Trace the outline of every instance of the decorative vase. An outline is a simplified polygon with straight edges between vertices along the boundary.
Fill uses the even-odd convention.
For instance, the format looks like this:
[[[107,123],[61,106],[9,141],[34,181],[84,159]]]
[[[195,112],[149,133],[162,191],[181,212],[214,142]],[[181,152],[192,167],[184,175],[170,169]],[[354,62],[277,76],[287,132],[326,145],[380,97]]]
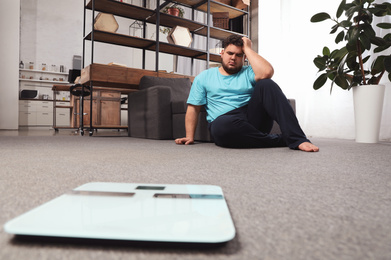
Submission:
[[[361,143],[377,143],[379,139],[380,126],[382,113],[385,88],[385,85],[362,85],[360,86],[353,87],[353,99],[354,103],[355,123],[356,142]]]
[[[177,8],[168,8],[167,11],[168,14],[175,16],[179,16],[179,9]]]

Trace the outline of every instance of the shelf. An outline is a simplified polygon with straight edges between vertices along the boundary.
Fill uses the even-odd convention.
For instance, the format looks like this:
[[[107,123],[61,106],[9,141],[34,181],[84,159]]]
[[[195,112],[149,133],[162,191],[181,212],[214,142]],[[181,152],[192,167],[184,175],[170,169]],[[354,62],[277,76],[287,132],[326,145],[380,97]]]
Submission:
[[[142,38],[136,37],[115,33],[106,32],[102,31],[94,30],[94,41],[102,42],[106,43],[113,44],[130,47],[143,49],[152,51],[156,51],[156,41]],[[159,42],[159,52],[177,55],[183,56],[191,58],[203,60],[207,60],[207,53],[203,51],[181,46],[167,43],[163,42]],[[209,61],[217,62],[221,61],[220,55],[216,54],[210,53]],[[86,36],[86,40],[91,40],[91,33]]]
[[[95,0],[95,10],[101,12],[110,13],[114,15],[137,20],[146,21],[146,22],[156,24],[156,15],[154,10],[112,0]],[[202,23],[196,22],[188,19],[182,18],[164,13],[160,13],[160,25],[163,26],[172,28],[178,25],[188,28],[192,32],[199,35],[207,36],[207,25]],[[230,18],[238,17],[247,13],[247,12],[216,2],[211,1],[211,8],[213,7],[214,12],[230,12]],[[232,34],[239,34],[234,32],[210,26],[210,37],[222,40]],[[190,3],[194,6],[202,1],[197,0],[195,1],[185,1],[183,0],[178,2],[188,5]],[[89,9],[92,9],[92,0],[85,6]],[[204,4],[201,8],[208,7]]]
[[[69,82],[63,81],[51,81],[47,80],[31,79],[25,79],[21,78],[18,80],[22,81],[31,82],[39,83],[56,84],[70,84]]]
[[[210,35],[211,37],[216,39],[223,40],[229,36],[233,34],[240,35],[243,37],[246,36],[246,35],[223,29],[215,27],[210,27]],[[206,36],[207,34],[207,28],[205,27],[199,31],[195,33],[201,35]]]
[[[56,108],[73,108],[73,106],[56,106]],[[70,102],[69,100],[68,102]],[[56,100],[56,102],[57,102],[57,101]]]
[[[162,13],[160,15],[160,25],[163,26],[172,28],[178,25],[188,28],[190,32],[203,36],[207,37],[207,25],[201,23],[171,15]],[[229,35],[236,34],[240,35],[245,36],[245,35],[215,27],[210,26],[210,37],[217,39],[222,40],[229,36]],[[147,21],[156,24],[156,16],[152,16]]]
[[[95,0],[95,10],[98,11],[108,13],[115,15],[138,20],[143,20],[155,14],[155,10],[153,10],[134,5],[116,1],[117,0]],[[248,12],[236,8],[222,3],[210,0],[211,8],[210,13],[217,12],[228,12],[230,19],[236,18],[244,15],[248,13]],[[207,12],[207,1],[203,0],[176,0],[175,2],[182,4],[200,11]],[[92,0],[86,5],[87,9],[92,9]]]
[[[28,72],[41,73],[50,74],[65,75],[63,76],[68,75],[68,73],[62,72],[57,72],[42,70],[38,70],[24,69],[20,69],[18,70]]]
[[[45,99],[39,98],[41,99],[36,98],[38,99],[26,98],[19,98],[20,101],[46,101],[53,102],[53,100],[51,99]]]
[[[223,4],[223,3],[211,0],[210,3],[210,13],[217,12],[228,12],[229,14],[229,19],[231,19],[239,17],[244,15],[248,13],[247,11],[241,10],[229,5]],[[207,0],[176,0],[177,3],[194,8],[200,11],[207,12],[208,2]]]
[[[54,102],[54,100],[52,99],[41,99],[43,98],[38,99],[24,98],[19,98],[20,101],[45,101]],[[70,102],[70,100],[58,100],[57,98],[56,102]],[[70,106],[69,106],[57,106],[55,107],[70,108]]]
[[[149,9],[138,6],[120,2],[113,0],[95,0],[95,10],[100,12],[109,13],[118,16],[139,20],[144,20],[151,16],[155,14],[154,10]],[[92,10],[92,0],[86,5],[86,8]]]

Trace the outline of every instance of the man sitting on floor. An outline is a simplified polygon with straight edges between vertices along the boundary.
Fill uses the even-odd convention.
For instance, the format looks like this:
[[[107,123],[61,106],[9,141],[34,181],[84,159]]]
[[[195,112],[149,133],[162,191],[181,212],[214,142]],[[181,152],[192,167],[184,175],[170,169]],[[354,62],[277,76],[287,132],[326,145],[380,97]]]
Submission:
[[[205,106],[210,133],[216,145],[223,147],[238,148],[287,147],[309,152],[316,152],[320,149],[311,143],[306,137],[299,124],[295,114],[287,99],[277,84],[270,79],[275,71],[269,62],[252,50],[252,43],[248,38],[235,35],[231,35],[223,41],[223,50],[221,54],[222,66],[218,68],[212,68],[201,73],[195,78],[189,95],[185,121],[186,137],[175,139],[176,144],[194,144],[194,135],[201,107]],[[274,119],[279,124],[282,134],[270,134]],[[250,66],[243,66],[245,57],[249,60]]]

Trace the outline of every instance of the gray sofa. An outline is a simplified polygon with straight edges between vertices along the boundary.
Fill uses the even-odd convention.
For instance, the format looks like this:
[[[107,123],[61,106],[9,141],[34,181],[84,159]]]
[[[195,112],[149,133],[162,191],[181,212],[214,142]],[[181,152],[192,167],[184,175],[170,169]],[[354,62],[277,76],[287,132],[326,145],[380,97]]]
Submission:
[[[185,116],[187,105],[186,103],[191,86],[191,82],[189,78],[162,78],[149,76],[145,76],[140,79],[139,90],[128,95],[128,136],[132,137],[154,139],[175,139],[185,136]],[[202,108],[198,121],[195,137],[195,141],[213,141],[210,136],[206,119],[206,111]],[[275,122],[271,133],[280,133],[279,125]],[[290,103],[295,111],[295,100],[289,99]]]

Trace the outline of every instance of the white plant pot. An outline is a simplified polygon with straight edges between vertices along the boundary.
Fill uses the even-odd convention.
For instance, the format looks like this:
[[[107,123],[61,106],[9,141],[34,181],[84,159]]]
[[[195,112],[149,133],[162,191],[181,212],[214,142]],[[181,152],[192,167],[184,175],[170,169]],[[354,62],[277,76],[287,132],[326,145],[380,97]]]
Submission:
[[[354,103],[355,123],[356,142],[361,143],[377,143],[379,139],[380,126],[382,113],[385,88],[385,85],[363,85],[359,86],[353,87],[353,99]]]

